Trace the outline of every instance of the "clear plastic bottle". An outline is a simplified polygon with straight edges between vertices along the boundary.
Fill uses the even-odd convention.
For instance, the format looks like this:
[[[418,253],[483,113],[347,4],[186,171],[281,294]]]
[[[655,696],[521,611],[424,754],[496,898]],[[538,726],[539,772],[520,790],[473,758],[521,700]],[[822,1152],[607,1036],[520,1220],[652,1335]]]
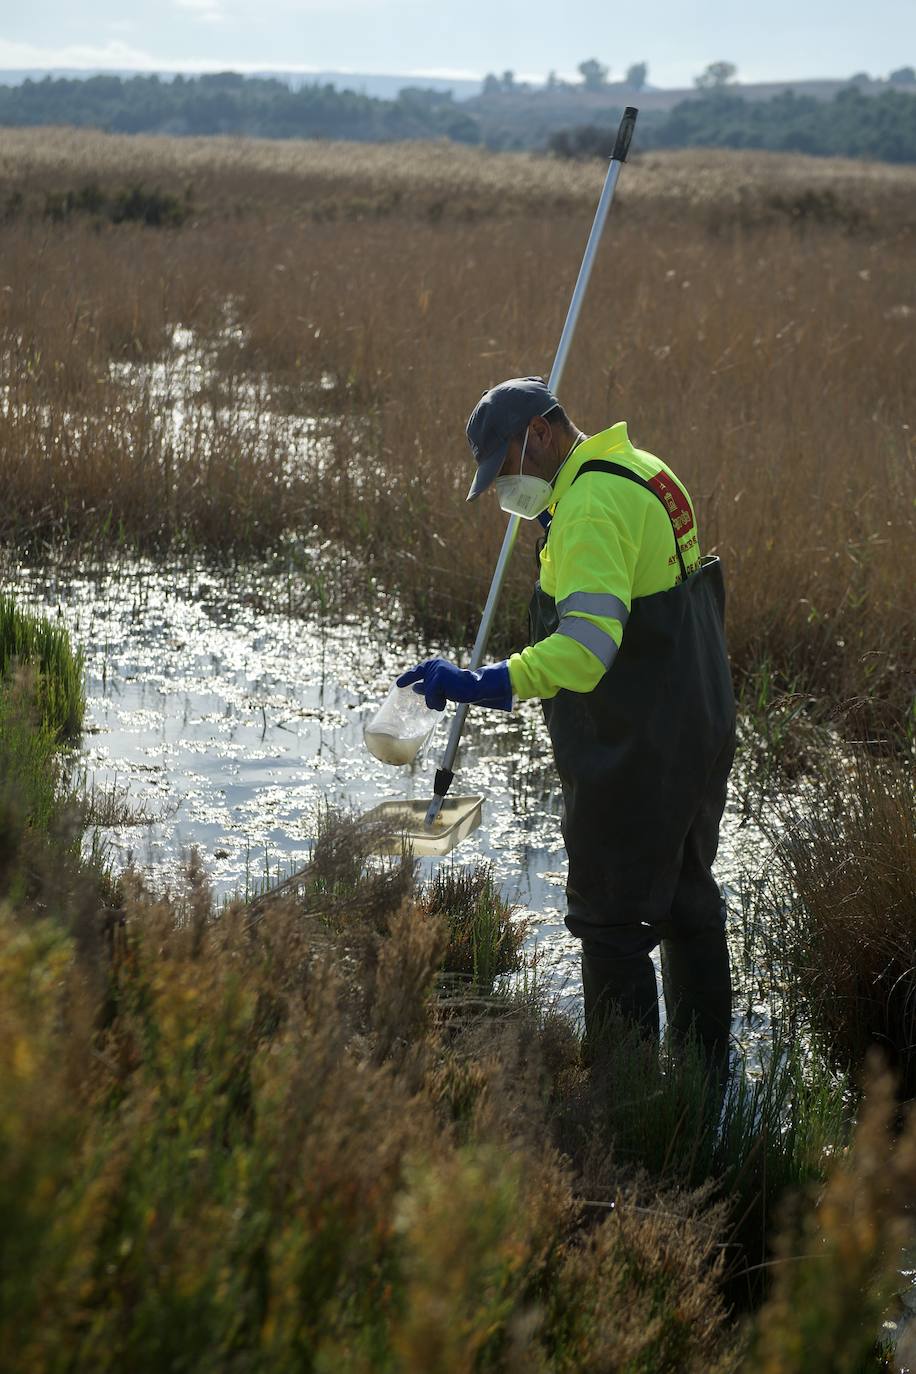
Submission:
[[[411,763],[431,737],[442,714],[427,707],[422,695],[413,691],[412,686],[399,687],[395,684],[374,716],[364,728],[364,740],[369,751],[382,762],[398,765]]]

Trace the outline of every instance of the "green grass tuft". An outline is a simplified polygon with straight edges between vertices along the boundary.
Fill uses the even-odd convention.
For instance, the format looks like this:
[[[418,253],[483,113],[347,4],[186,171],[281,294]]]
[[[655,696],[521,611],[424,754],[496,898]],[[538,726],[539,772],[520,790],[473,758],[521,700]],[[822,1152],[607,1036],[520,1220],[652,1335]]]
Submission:
[[[61,792],[60,766],[57,743],[53,732],[47,726],[33,722],[33,705],[24,694],[22,684],[18,683],[10,687],[0,687],[0,810],[2,814],[2,828],[7,847],[14,847],[13,837],[26,825],[45,831],[49,829],[58,811]]]
[[[495,882],[491,864],[479,864],[471,869],[453,865],[440,867],[424,893],[422,903],[430,916],[444,915],[448,932],[448,944],[443,963],[443,972],[447,980],[457,980],[479,993],[488,994],[492,991],[497,977],[520,969],[525,923],[513,919],[511,907],[503,899]]]
[[[85,707],[83,678],[84,666],[82,650],[73,648],[67,629],[19,607],[11,595],[0,595],[0,678],[7,680],[17,668],[34,674],[36,701],[41,725],[60,741],[72,740],[80,734]]]

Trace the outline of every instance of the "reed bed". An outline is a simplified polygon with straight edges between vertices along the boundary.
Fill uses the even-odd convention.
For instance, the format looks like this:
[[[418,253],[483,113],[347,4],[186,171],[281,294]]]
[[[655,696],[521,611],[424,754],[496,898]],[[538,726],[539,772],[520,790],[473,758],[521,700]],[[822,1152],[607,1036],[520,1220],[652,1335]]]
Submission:
[[[784,829],[775,850],[776,866],[767,895],[768,913],[762,962],[775,970],[777,979],[797,996],[796,1019],[818,1046],[819,1054],[846,1072],[861,1073],[870,1053],[878,1051],[896,1075],[902,1099],[916,1099],[916,780],[911,762],[875,759],[860,753],[850,758],[824,758],[800,799],[778,803]]]
[[[4,186],[23,203],[0,229],[4,262],[0,295],[0,473],[6,494],[0,536],[39,549],[58,541],[89,548],[201,549],[228,557],[281,555],[284,568],[300,574],[302,610],[373,604],[434,640],[465,644],[473,634],[503,528],[493,501],[464,505],[471,467],[462,427],[480,390],[507,375],[549,371],[600,180],[600,168],[441,146],[380,147],[118,138],[70,131],[22,131],[3,136]],[[693,490],[704,548],[720,552],[727,568],[731,654],[745,705],[843,708],[859,736],[900,742],[910,728],[916,646],[913,474],[912,385],[916,307],[910,271],[916,180],[911,170],[764,155],[690,153],[639,158],[627,167],[561,391],[570,414],[588,432],[626,417],[634,441],[666,458]],[[40,197],[50,187],[129,175],[179,190],[180,173],[191,177],[200,213],[173,230],[41,218]],[[505,594],[493,650],[504,653],[524,642],[524,606],[533,565],[523,537]],[[179,325],[197,351],[193,369],[174,343]],[[309,419],[308,443],[290,427]]]
[[[53,822],[66,816],[69,829],[79,831],[80,813],[61,755],[61,745],[73,743],[80,733],[85,703],[82,653],[75,649],[65,628],[19,608],[10,596],[0,597],[0,836],[0,870],[8,881],[21,865],[20,849],[29,833],[45,834]]]
[[[349,218],[385,216],[446,220],[507,215],[546,205],[550,211],[593,210],[605,172],[599,159],[577,162],[529,152],[495,152],[442,141],[377,144],[315,140],[113,135],[71,128],[5,129],[0,140],[0,179],[6,188],[7,213],[42,212],[45,196],[97,183],[106,189],[131,184],[157,185],[191,203],[200,218],[245,215]],[[711,149],[648,153],[634,157],[619,196],[630,209],[658,219],[712,214],[759,222],[761,215],[835,217],[857,223],[907,223],[902,213],[915,194],[912,168],[855,160]]]
[[[3,837],[0,847],[0,870],[6,871],[18,863],[18,842],[29,827],[45,830],[59,813],[62,788],[62,772],[55,733],[37,720],[34,681],[26,675],[18,675],[0,687],[0,827]]]

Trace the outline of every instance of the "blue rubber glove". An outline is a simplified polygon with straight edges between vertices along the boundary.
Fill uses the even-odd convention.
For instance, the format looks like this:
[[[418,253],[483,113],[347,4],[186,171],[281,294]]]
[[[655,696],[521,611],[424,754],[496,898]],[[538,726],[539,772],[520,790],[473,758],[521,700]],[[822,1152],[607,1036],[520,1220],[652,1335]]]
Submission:
[[[507,661],[485,667],[477,671],[463,670],[445,659],[433,658],[423,662],[397,678],[397,686],[413,685],[413,690],[424,697],[428,707],[435,710],[444,710],[447,701],[474,704],[507,711],[512,709],[512,688]]]

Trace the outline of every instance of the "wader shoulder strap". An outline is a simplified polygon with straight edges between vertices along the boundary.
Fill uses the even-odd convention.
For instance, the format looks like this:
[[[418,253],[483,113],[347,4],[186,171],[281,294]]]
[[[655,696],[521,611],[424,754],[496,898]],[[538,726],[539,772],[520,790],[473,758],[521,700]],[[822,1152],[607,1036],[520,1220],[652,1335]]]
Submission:
[[[669,511],[663,497],[649,482],[625,466],[605,460],[596,459],[585,462],[581,467],[573,480],[573,484],[584,474],[591,471],[601,471],[622,477],[639,485],[655,496],[662,504],[671,523],[677,557],[682,578],[685,582],[688,576],[676,531]]]

